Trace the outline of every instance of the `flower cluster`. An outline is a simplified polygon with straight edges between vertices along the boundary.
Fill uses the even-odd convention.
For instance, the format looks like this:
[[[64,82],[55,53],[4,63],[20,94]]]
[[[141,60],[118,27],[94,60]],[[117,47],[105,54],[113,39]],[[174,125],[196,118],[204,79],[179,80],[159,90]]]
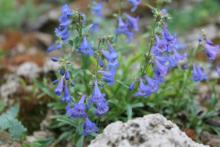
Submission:
[[[155,43],[151,49],[151,55],[153,62],[153,69],[154,75],[153,73],[153,78],[151,78],[147,76],[144,78],[140,80],[140,84],[138,90],[138,92],[134,95],[139,96],[143,96],[147,97],[151,95],[152,93],[156,93],[158,90],[159,84],[163,82],[166,75],[167,75],[168,71],[175,67],[182,61],[186,58],[186,54],[181,53],[179,52],[183,50],[182,46],[175,35],[170,34],[166,26],[164,26],[162,31],[161,33],[161,37],[157,36],[154,38],[156,38]]]
[[[123,21],[122,17],[118,17],[118,26],[115,31],[116,35],[118,35],[122,34],[126,36],[129,42],[133,37],[134,35],[134,31],[135,32],[139,31],[138,23],[139,19],[137,16],[136,18],[131,16],[127,14],[124,14],[126,18],[126,19],[127,20]]]
[[[108,83],[109,85],[113,85],[115,80],[114,79],[116,72],[117,69],[119,65],[117,57],[118,57],[117,53],[116,52],[110,44],[109,47],[109,51],[102,50],[102,53],[105,58],[106,59],[108,63],[105,70],[100,70],[99,73],[103,75],[103,78],[102,78],[104,82]]]
[[[98,2],[94,1],[91,8],[91,12],[93,16],[93,18],[92,22],[93,20],[90,30],[93,34],[93,32],[97,32],[98,31],[100,27],[100,23],[102,22],[103,18],[103,4],[102,2]]]
[[[94,54],[94,52],[92,46],[87,40],[86,36],[84,36],[83,40],[80,46],[79,51],[81,53],[85,56],[93,56]]]
[[[61,98],[61,102],[66,105],[66,114],[71,118],[84,120],[83,127],[83,135],[89,135],[98,131],[96,124],[92,122],[89,118],[90,111],[97,116],[101,116],[105,114],[109,111],[109,107],[108,102],[105,98],[105,94],[103,94],[99,88],[98,79],[99,78],[97,75],[95,81],[93,81],[94,85],[93,90],[91,97],[87,97],[86,95],[83,95],[80,100],[76,100],[75,98],[71,96],[71,92],[69,86],[70,85],[74,86],[74,83],[72,79],[72,71],[68,71],[68,66],[65,64],[69,64],[68,58],[64,58],[52,57],[52,61],[61,63],[62,64],[61,68],[59,72],[59,80],[56,80],[57,85],[54,92],[57,96]],[[98,56],[100,52],[106,60],[106,66],[103,60],[99,60],[102,58],[96,59],[102,69],[96,72],[102,75],[102,80],[109,85],[113,85],[115,79],[116,71],[119,65],[118,60],[118,55],[110,44],[108,46],[108,51],[101,49],[95,50],[87,38],[88,38],[89,33],[85,35],[83,34],[79,35],[78,39],[82,39],[81,45],[77,46],[76,44],[76,52],[81,54],[86,57],[90,58]],[[59,43],[54,44],[49,47],[48,51],[53,51],[59,48],[62,48],[64,44],[68,43],[69,36],[72,35],[69,29],[74,27],[70,26],[73,21],[75,17],[72,11],[67,5],[62,6],[62,14],[59,19],[59,26],[55,30],[56,35]],[[98,5],[95,7],[93,7],[92,11],[94,15],[102,16],[101,13],[102,5]],[[78,27],[82,27],[85,25],[79,22],[79,24],[83,25]],[[136,28],[135,24],[129,24]],[[81,18],[77,13],[77,17]],[[77,20],[82,21],[77,19]]]
[[[215,60],[217,56],[220,51],[220,46],[218,45],[214,45],[211,40],[208,40],[205,36],[204,40],[200,40],[200,42],[204,41],[203,48],[204,46],[204,51],[209,61],[211,62]],[[207,80],[208,78],[208,77],[205,70],[202,66],[194,64],[193,66],[192,75],[192,80],[196,82],[201,82],[199,81]],[[218,74],[220,75],[219,71],[219,67],[218,65],[216,69]]]
[[[62,48],[62,43],[67,43],[68,39],[69,41],[70,34],[69,29],[69,25],[70,25],[72,21],[72,20],[71,16],[72,18],[73,13],[69,6],[68,5],[64,5],[61,10],[62,13],[59,19],[59,26],[55,29],[55,33],[56,35],[61,41],[58,42],[60,43],[55,43],[51,45],[48,49],[49,52],[54,51],[54,50]]]

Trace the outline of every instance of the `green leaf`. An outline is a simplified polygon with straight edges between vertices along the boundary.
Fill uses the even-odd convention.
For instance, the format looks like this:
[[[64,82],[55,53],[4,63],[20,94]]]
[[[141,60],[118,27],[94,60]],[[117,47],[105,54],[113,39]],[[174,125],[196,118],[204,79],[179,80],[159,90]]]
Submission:
[[[84,143],[84,136],[81,136],[77,142],[76,145],[76,147],[83,147]]]
[[[16,119],[16,117],[18,113],[19,109],[18,105],[15,105],[6,112],[1,115],[0,116],[0,130],[7,130],[7,128],[12,138],[17,139],[21,138],[24,133],[25,132],[27,131],[25,127],[21,124],[21,122]]]

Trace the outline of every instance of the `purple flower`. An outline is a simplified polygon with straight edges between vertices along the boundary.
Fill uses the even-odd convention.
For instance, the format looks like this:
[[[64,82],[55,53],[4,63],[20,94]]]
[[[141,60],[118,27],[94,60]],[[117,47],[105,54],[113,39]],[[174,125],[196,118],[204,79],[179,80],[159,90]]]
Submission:
[[[86,112],[84,111],[86,111],[86,107],[84,103],[86,97],[87,96],[83,95],[78,103],[75,103],[73,108],[72,109],[70,105],[67,105],[66,110],[67,115],[74,118],[86,118],[87,116]]]
[[[87,117],[85,120],[84,124],[83,125],[83,135],[86,136],[90,135],[90,134],[98,132],[98,129],[95,123],[94,123]]]
[[[199,82],[203,80],[207,80],[207,76],[204,70],[201,66],[196,66],[194,63],[192,73],[192,80],[196,82]]]
[[[147,76],[146,79],[148,86],[151,90],[152,93],[156,93],[157,92],[159,87],[158,86],[158,82],[156,80],[152,79],[151,78]]]
[[[54,62],[58,62],[59,60],[59,58],[57,57],[53,57],[50,59]]]
[[[152,50],[151,53],[155,56],[160,56],[164,54],[164,53],[168,51],[168,47],[167,42],[165,39],[160,39],[157,35],[156,37],[156,41],[153,47],[152,46]]]
[[[136,18],[131,16],[127,14],[125,14],[128,26],[129,27],[131,27],[129,28],[135,31],[139,31],[138,23],[139,19],[138,17]]]
[[[127,38],[129,42],[133,37],[133,32],[130,31],[128,27],[128,24],[124,23],[121,17],[119,17],[118,20],[118,26],[115,31],[116,35],[124,34]]]
[[[103,8],[103,3],[99,2],[100,3],[94,3],[91,9],[92,10],[92,14],[96,16],[101,17],[103,16],[102,12]]]
[[[113,61],[117,60],[118,55],[116,51],[115,51],[111,45],[108,45],[108,47],[109,51],[102,50],[103,57],[104,56],[107,60],[109,62],[115,62]]]
[[[99,31],[100,27],[100,25],[99,24],[94,22],[94,23],[91,24],[90,31],[92,33]]]
[[[60,38],[65,42],[67,42],[69,38],[70,35],[68,30],[68,26],[63,26],[62,25],[58,26],[55,30],[56,36]]]
[[[98,102],[96,104],[95,114],[98,116],[101,116],[108,112],[109,110],[108,102],[104,99],[102,100],[101,100]]]
[[[185,58],[186,60],[187,54],[186,53],[182,54],[181,54],[176,50],[173,51],[173,56],[176,61],[179,62],[184,60]]]
[[[67,70],[65,73],[65,79],[68,80],[70,79],[70,72]]]
[[[134,12],[137,8],[138,6],[141,2],[141,0],[128,0],[128,2],[132,5],[131,12]]]
[[[71,102],[72,100],[71,96],[69,92],[68,84],[66,82],[64,90],[64,95],[61,100],[63,102]]]
[[[61,68],[63,69],[60,69],[60,75],[63,75],[61,76],[65,75],[65,69]]]
[[[100,67],[104,67],[104,62],[100,57],[98,60],[98,63]]]
[[[129,91],[132,91],[135,87],[135,82],[133,83],[131,83],[129,87]]]
[[[147,76],[146,79],[147,85],[145,85],[143,80],[141,78],[140,83],[138,91],[135,95],[136,96],[143,96],[147,97],[151,95],[152,94],[157,92],[159,88],[158,83],[156,80],[152,79],[151,78]]]
[[[118,59],[118,55],[117,53],[110,44],[109,47],[108,45],[109,51],[102,50],[102,53],[104,57],[105,57],[108,62],[106,69],[107,70],[102,71],[102,70],[97,73],[99,73],[103,75],[103,79],[102,77],[103,81],[104,81],[110,85],[110,86],[114,84],[114,79],[116,72],[117,69],[119,65],[118,61],[117,57]]]
[[[135,96],[140,97],[147,97],[151,95],[152,93],[150,87],[144,84],[143,80],[141,78],[140,83],[138,90],[138,91],[135,95]]]
[[[156,75],[161,76],[163,77],[167,75],[168,71],[168,67],[160,63],[161,62],[156,59],[155,61],[154,72]]]
[[[94,52],[92,47],[90,43],[88,42],[86,37],[84,37],[80,47],[79,50],[83,55],[88,56],[93,56]]]
[[[60,44],[51,44],[47,51],[50,52],[54,51],[61,48],[63,46]]]
[[[102,80],[107,83],[108,83],[108,85],[112,86],[114,83],[115,82],[114,78],[115,76],[115,72],[113,71],[98,71],[99,74],[102,74],[103,78],[102,76]]]
[[[61,26],[67,26],[71,24],[71,18],[73,14],[72,9],[71,11],[70,7],[66,4],[62,6],[61,11],[62,14],[59,19],[59,22]]]
[[[220,46],[219,45],[215,45],[209,40],[207,40],[205,46],[206,51],[206,55],[207,55],[209,60],[215,60],[217,55],[218,54],[220,50]]]
[[[55,90],[55,94],[58,96],[61,96],[62,93],[64,88],[64,77],[61,77],[61,79],[58,84]]]
[[[89,100],[89,105],[91,104],[95,104],[96,110],[95,114],[99,116],[104,114],[109,111],[108,103],[105,98],[105,95],[101,93],[100,89],[99,89],[97,81],[95,81],[95,83],[92,96],[91,97]]]

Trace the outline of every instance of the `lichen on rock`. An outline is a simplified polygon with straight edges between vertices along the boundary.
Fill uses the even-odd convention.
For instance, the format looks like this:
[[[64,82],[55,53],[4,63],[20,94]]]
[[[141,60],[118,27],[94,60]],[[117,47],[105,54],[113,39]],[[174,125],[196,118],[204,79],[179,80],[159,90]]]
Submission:
[[[132,120],[130,120],[126,123],[125,123],[118,121],[108,125],[104,130],[102,134],[98,135],[91,143],[88,147],[209,147],[195,142],[190,139],[186,134],[179,129],[177,125],[166,119],[166,118],[159,114],[150,114],[152,115],[147,115],[141,118],[137,118]]]

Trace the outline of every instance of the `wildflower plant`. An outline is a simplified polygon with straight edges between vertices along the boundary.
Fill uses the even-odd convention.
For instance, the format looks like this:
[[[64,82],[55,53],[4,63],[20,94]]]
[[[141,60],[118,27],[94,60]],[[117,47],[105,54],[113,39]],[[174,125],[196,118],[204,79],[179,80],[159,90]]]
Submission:
[[[178,120],[178,118],[184,110],[188,113],[186,117],[191,116],[187,119],[188,125],[183,127],[193,127],[197,129],[195,124],[206,125],[204,121],[207,117],[214,116],[216,111],[209,110],[200,117],[195,112],[190,105],[197,107],[194,100],[190,97],[195,95],[192,90],[201,82],[209,80],[205,67],[193,61],[198,51],[203,51],[207,56],[208,63],[216,59],[220,47],[215,45],[203,35],[196,49],[189,50],[179,39],[177,35],[170,32],[167,25],[170,17],[166,9],[158,9],[140,0],[128,0],[126,4],[131,5],[131,12],[114,14],[116,17],[114,25],[104,24],[109,20],[106,20],[103,11],[104,6],[108,5],[108,1],[92,2],[91,9],[93,17],[89,18],[84,14],[74,10],[67,5],[62,6],[58,27],[54,30],[57,38],[53,44],[48,48],[48,52],[61,52],[59,57],[52,57],[51,60],[60,64],[60,68],[57,72],[57,78],[54,82],[54,92],[58,101],[50,104],[50,107],[57,111],[57,115],[52,125],[52,129],[60,129],[62,132],[58,140],[71,140],[78,146],[82,146],[84,141],[85,136],[89,138],[99,132],[108,124],[113,121],[130,119],[134,116],[142,116],[149,113],[161,113],[169,118]],[[140,31],[139,21],[142,19],[133,13],[141,3],[151,9],[154,17],[153,23],[148,28],[147,35],[138,35]],[[217,72],[220,73],[220,67],[216,66]],[[216,102],[216,94],[213,94],[214,98]],[[134,40],[139,40],[136,44]],[[136,50],[131,50],[133,46]]]

